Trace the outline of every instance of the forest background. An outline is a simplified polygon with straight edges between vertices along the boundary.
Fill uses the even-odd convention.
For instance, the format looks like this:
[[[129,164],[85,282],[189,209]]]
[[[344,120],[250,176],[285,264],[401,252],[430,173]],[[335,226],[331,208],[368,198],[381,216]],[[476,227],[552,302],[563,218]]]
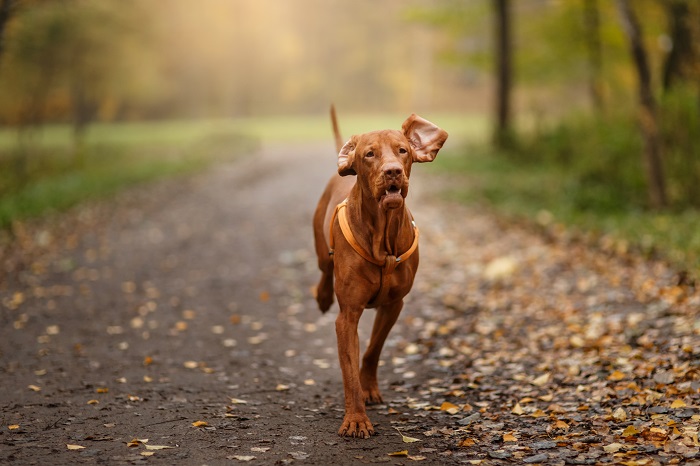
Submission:
[[[13,237],[26,219],[112,193],[126,185],[194,170],[248,151],[266,141],[330,140],[327,112],[331,102],[339,109],[344,134],[397,125],[412,111],[439,122],[455,137],[434,169],[458,177],[449,195],[464,201],[480,203],[554,234],[564,231],[619,254],[632,252],[665,257],[691,278],[700,264],[700,3],[690,0],[434,0],[430,1],[246,0],[166,1],[0,0],[0,224],[6,237]]]

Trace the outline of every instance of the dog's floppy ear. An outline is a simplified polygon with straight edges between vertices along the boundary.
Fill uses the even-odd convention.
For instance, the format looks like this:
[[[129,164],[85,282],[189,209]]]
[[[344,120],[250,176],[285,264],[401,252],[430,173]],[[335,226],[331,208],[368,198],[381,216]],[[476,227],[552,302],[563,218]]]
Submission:
[[[432,123],[413,113],[402,125],[402,132],[409,141],[414,152],[413,159],[414,162],[430,162],[434,160],[438,152],[447,139],[448,133]]]
[[[338,155],[338,172],[340,176],[354,175],[358,174],[354,168],[354,160],[356,144],[356,139],[353,135],[342,147]]]

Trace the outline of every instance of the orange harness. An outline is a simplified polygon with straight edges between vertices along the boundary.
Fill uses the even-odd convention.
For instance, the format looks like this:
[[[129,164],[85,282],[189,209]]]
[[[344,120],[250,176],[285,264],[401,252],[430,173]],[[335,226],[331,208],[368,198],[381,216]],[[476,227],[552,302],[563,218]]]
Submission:
[[[418,247],[419,231],[413,220],[411,221],[414,231],[414,239],[412,244],[408,250],[399,256],[387,255],[384,261],[377,260],[361,247],[354,237],[348,221],[346,211],[347,203],[347,199],[337,205],[330,222],[329,233],[330,248],[329,253],[332,259],[334,253],[334,246],[333,227],[337,216],[340,227],[344,237],[355,251],[363,258],[367,261],[381,267],[380,290],[366,307],[371,308],[376,307],[376,303],[381,303],[386,297],[388,293],[391,276],[396,267],[410,257]]]

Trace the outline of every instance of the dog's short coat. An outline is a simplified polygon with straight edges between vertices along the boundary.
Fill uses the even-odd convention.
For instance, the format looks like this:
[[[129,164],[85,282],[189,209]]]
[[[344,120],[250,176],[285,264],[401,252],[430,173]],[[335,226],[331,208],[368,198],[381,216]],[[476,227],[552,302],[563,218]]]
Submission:
[[[345,415],[338,435],[368,438],[375,432],[366,412],[365,403],[382,403],[377,380],[377,368],[382,347],[403,306],[403,299],[412,287],[419,260],[418,249],[398,264],[395,259],[411,249],[417,234],[412,217],[405,204],[412,164],[432,161],[448,137],[447,132],[413,113],[402,125],[402,130],[381,130],[354,136],[339,148],[338,173],[329,181],[316,209],[313,224],[318,264],[322,274],[315,296],[321,311],[326,312],[333,302],[334,287],[340,309],[336,322],[337,343],[345,396]],[[364,309],[370,307],[377,309],[369,344],[360,364],[359,342],[357,328]],[[340,146],[342,141],[332,109],[336,145]],[[345,220],[345,227],[351,230],[350,240],[342,231],[341,220]],[[345,200],[344,212],[337,214],[337,206]]]

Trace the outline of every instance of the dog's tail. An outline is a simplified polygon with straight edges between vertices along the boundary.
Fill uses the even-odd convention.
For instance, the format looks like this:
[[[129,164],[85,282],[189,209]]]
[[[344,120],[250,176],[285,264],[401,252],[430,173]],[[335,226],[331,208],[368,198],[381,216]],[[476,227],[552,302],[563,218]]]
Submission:
[[[336,147],[338,154],[342,148],[343,144],[343,140],[340,131],[335,110],[335,106],[331,103],[330,112],[331,118]]]

